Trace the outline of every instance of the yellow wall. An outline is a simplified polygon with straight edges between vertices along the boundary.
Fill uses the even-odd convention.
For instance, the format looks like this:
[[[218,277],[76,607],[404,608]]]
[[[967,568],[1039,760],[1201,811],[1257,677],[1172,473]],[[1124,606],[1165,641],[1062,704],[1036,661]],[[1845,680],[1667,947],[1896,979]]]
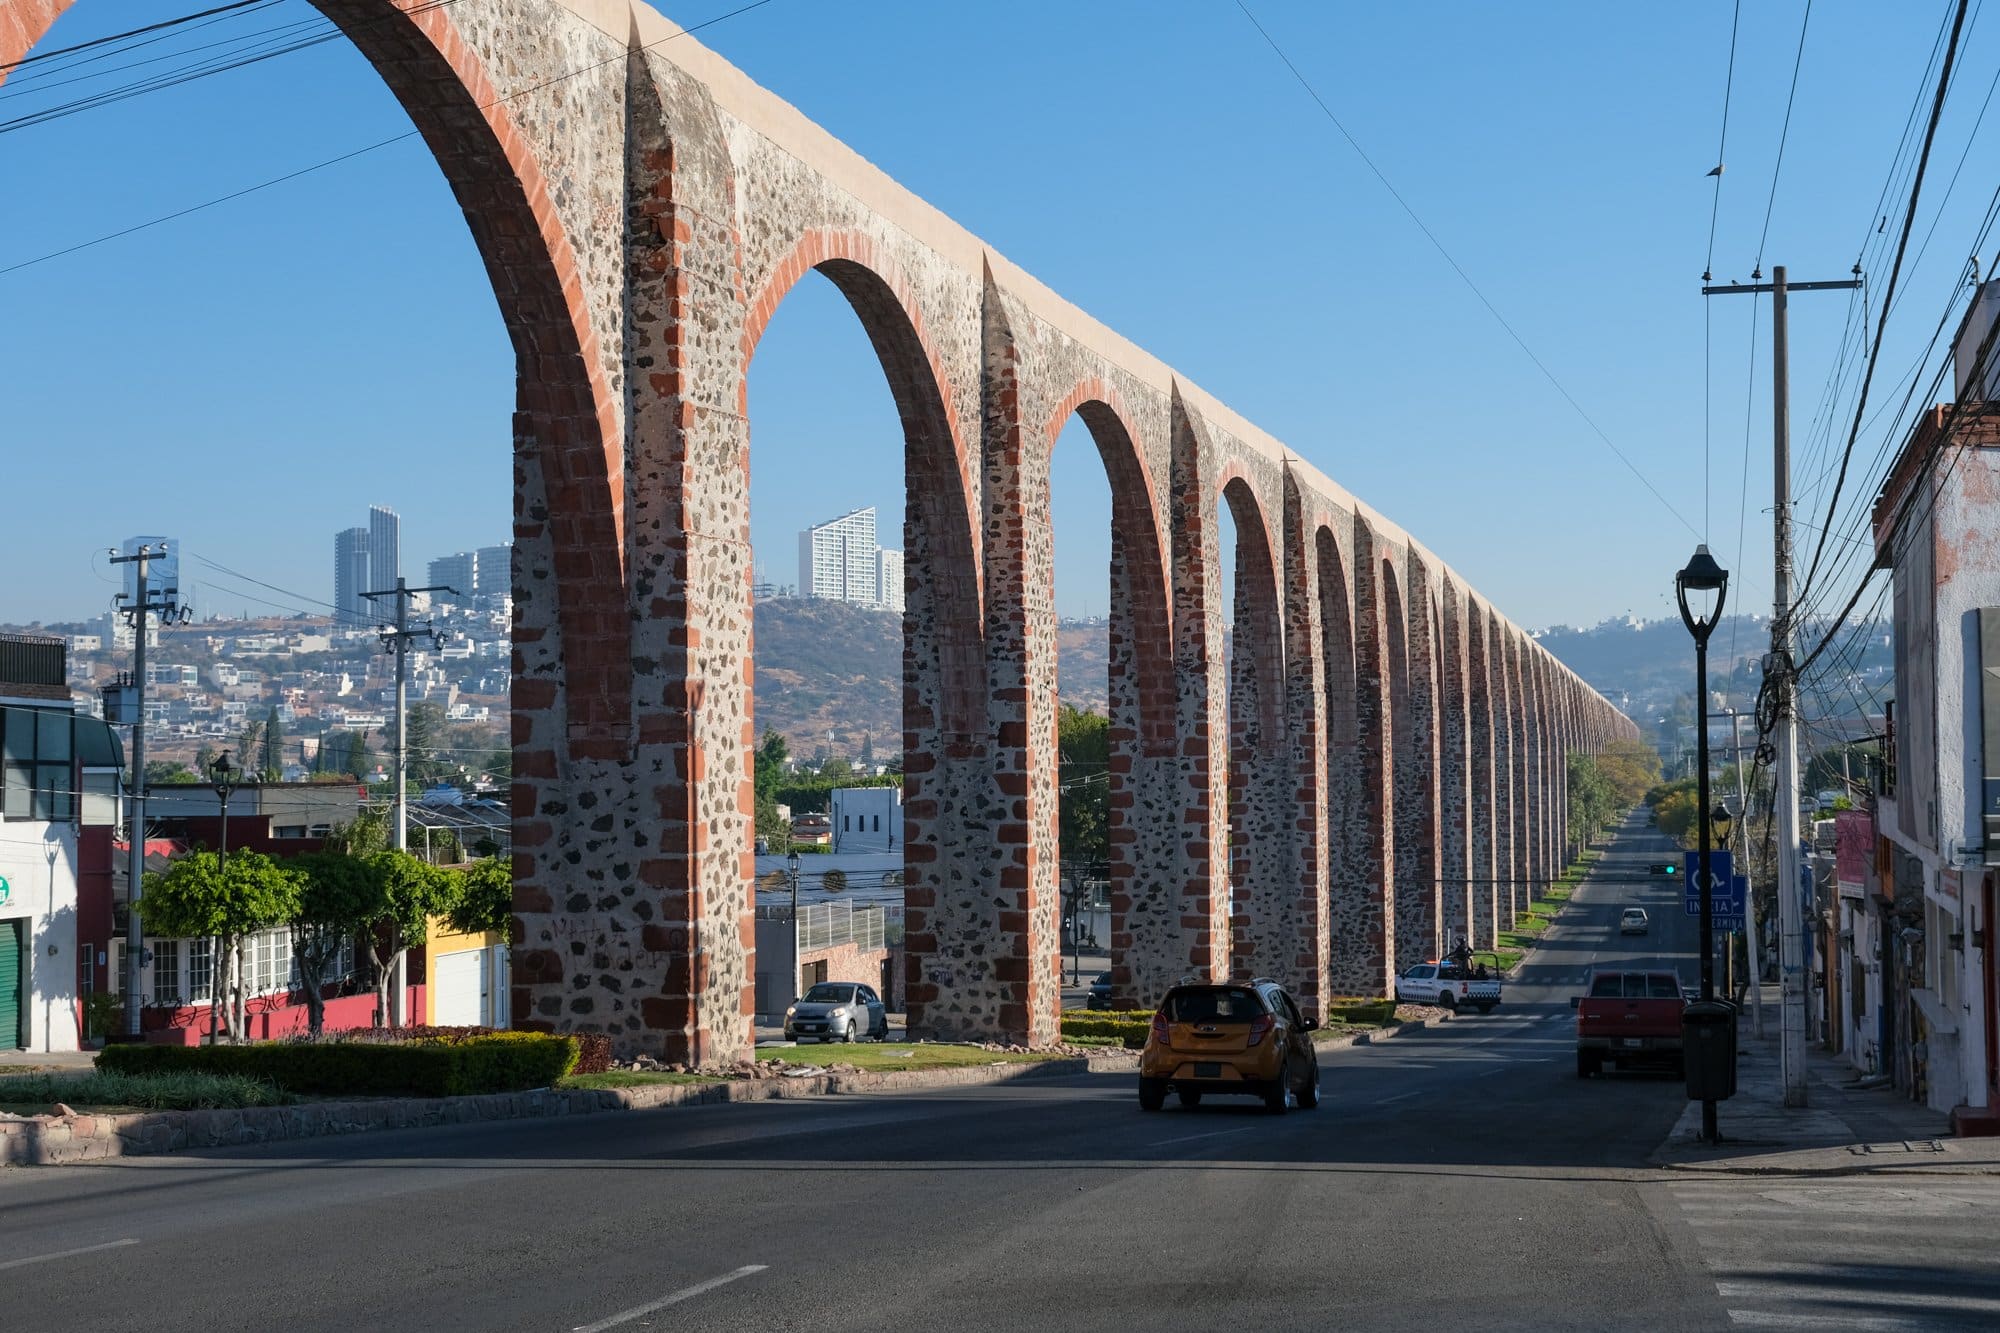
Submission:
[[[431,962],[440,955],[488,948],[506,943],[505,937],[497,932],[461,932],[453,930],[445,917],[433,917],[428,920],[425,939],[427,979],[430,975]],[[426,1026],[435,1023],[435,987],[428,984],[424,987],[425,1005],[423,1021]]]

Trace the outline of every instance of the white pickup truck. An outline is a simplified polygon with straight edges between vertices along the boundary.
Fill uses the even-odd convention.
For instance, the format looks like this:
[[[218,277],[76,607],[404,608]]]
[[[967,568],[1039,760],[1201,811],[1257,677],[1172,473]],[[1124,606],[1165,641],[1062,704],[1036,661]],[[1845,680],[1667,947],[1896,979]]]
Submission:
[[[1468,970],[1454,962],[1433,960],[1414,965],[1398,976],[1395,982],[1395,998],[1400,1002],[1435,1005],[1450,1010],[1472,1008],[1483,1014],[1489,1013],[1501,1003],[1502,984],[1498,977],[1482,977],[1483,968]]]

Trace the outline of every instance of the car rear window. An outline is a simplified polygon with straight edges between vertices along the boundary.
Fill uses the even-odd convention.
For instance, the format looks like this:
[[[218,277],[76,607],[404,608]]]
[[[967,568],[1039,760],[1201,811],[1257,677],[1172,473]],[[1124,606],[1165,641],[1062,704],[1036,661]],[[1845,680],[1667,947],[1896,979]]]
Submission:
[[[1623,995],[1624,974],[1614,973],[1599,973],[1593,977],[1590,992],[1591,997],[1606,998],[1617,998]]]
[[[1252,989],[1238,987],[1205,987],[1175,991],[1167,997],[1164,1008],[1169,1021],[1179,1023],[1249,1022],[1266,1012],[1264,1004]]]
[[[1656,974],[1648,977],[1648,998],[1679,999],[1681,994],[1678,978],[1670,975]]]

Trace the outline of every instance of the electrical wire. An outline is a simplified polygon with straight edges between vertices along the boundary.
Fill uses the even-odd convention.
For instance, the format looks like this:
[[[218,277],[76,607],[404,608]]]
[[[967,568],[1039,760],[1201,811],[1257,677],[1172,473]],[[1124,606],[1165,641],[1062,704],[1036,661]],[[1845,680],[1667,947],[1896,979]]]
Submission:
[[[65,47],[31,53],[12,62],[0,62],[0,74],[34,63],[53,59],[143,35],[177,27],[214,16],[241,10],[269,7],[278,0],[235,0],[235,2],[195,13]]]
[[[1863,377],[1856,416],[1828,504],[1827,526],[1831,526],[1862,422],[1861,412],[1865,405],[1910,236],[1915,221],[1917,205],[1945,101],[1969,0],[1957,0],[1950,40],[1944,55],[1944,62],[1902,224],[1895,257],[1884,294],[1882,311]],[[1811,587],[1824,547],[1824,530],[1802,582],[1802,590]]]
[[[1755,269],[1760,272],[1789,134],[1789,127],[1796,95],[1804,48],[1812,10],[1812,0],[1807,0],[1803,15],[1775,164],[1773,169],[1764,222],[1757,248]]]
[[[1337,131],[1472,294],[1583,422],[1670,514],[1699,539],[1703,535],[1664,495],[1585,410],[1497,308],[1371,158],[1289,56],[1242,0],[1236,0],[1236,5]]]
[[[1719,213],[1719,198],[1726,167],[1726,146],[1729,115],[1733,86],[1733,70],[1740,22],[1741,0],[1736,0],[1732,10],[1732,21],[1716,165],[1711,173],[1714,183],[1712,194],[1710,226],[1703,275],[1704,284],[1712,280],[1713,256]],[[1704,509],[1703,538],[1709,534],[1712,490],[1710,475],[1711,380],[1712,375],[1711,307],[1707,301],[1703,302],[1704,317]]]
[[[213,198],[0,268],[1,277],[113,241],[276,187],[404,141],[419,138],[421,131],[412,129]],[[660,40],[563,73],[481,105],[480,111],[512,101],[617,62],[629,59],[634,50],[649,50],[768,5],[773,0],[753,0],[701,23],[688,26]]]

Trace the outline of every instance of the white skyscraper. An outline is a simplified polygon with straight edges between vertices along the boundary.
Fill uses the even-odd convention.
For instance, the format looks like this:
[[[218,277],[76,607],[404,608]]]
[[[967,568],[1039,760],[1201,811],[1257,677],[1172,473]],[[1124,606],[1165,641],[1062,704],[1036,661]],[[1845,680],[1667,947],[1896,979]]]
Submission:
[[[338,609],[338,619],[344,625],[361,625],[376,619],[371,604],[360,595],[370,590],[368,529],[357,527],[337,532],[335,539],[334,603]]]
[[[879,602],[878,563],[875,508],[867,507],[803,530],[799,538],[800,569],[799,592],[800,597],[874,605]]]
[[[877,549],[877,583],[879,603],[884,609],[901,614],[905,608],[904,559],[902,550]]]
[[[399,538],[400,520],[396,512],[380,505],[369,509],[368,576],[373,586],[362,591],[392,591],[400,574]],[[393,610],[393,599],[379,599],[383,606]]]

